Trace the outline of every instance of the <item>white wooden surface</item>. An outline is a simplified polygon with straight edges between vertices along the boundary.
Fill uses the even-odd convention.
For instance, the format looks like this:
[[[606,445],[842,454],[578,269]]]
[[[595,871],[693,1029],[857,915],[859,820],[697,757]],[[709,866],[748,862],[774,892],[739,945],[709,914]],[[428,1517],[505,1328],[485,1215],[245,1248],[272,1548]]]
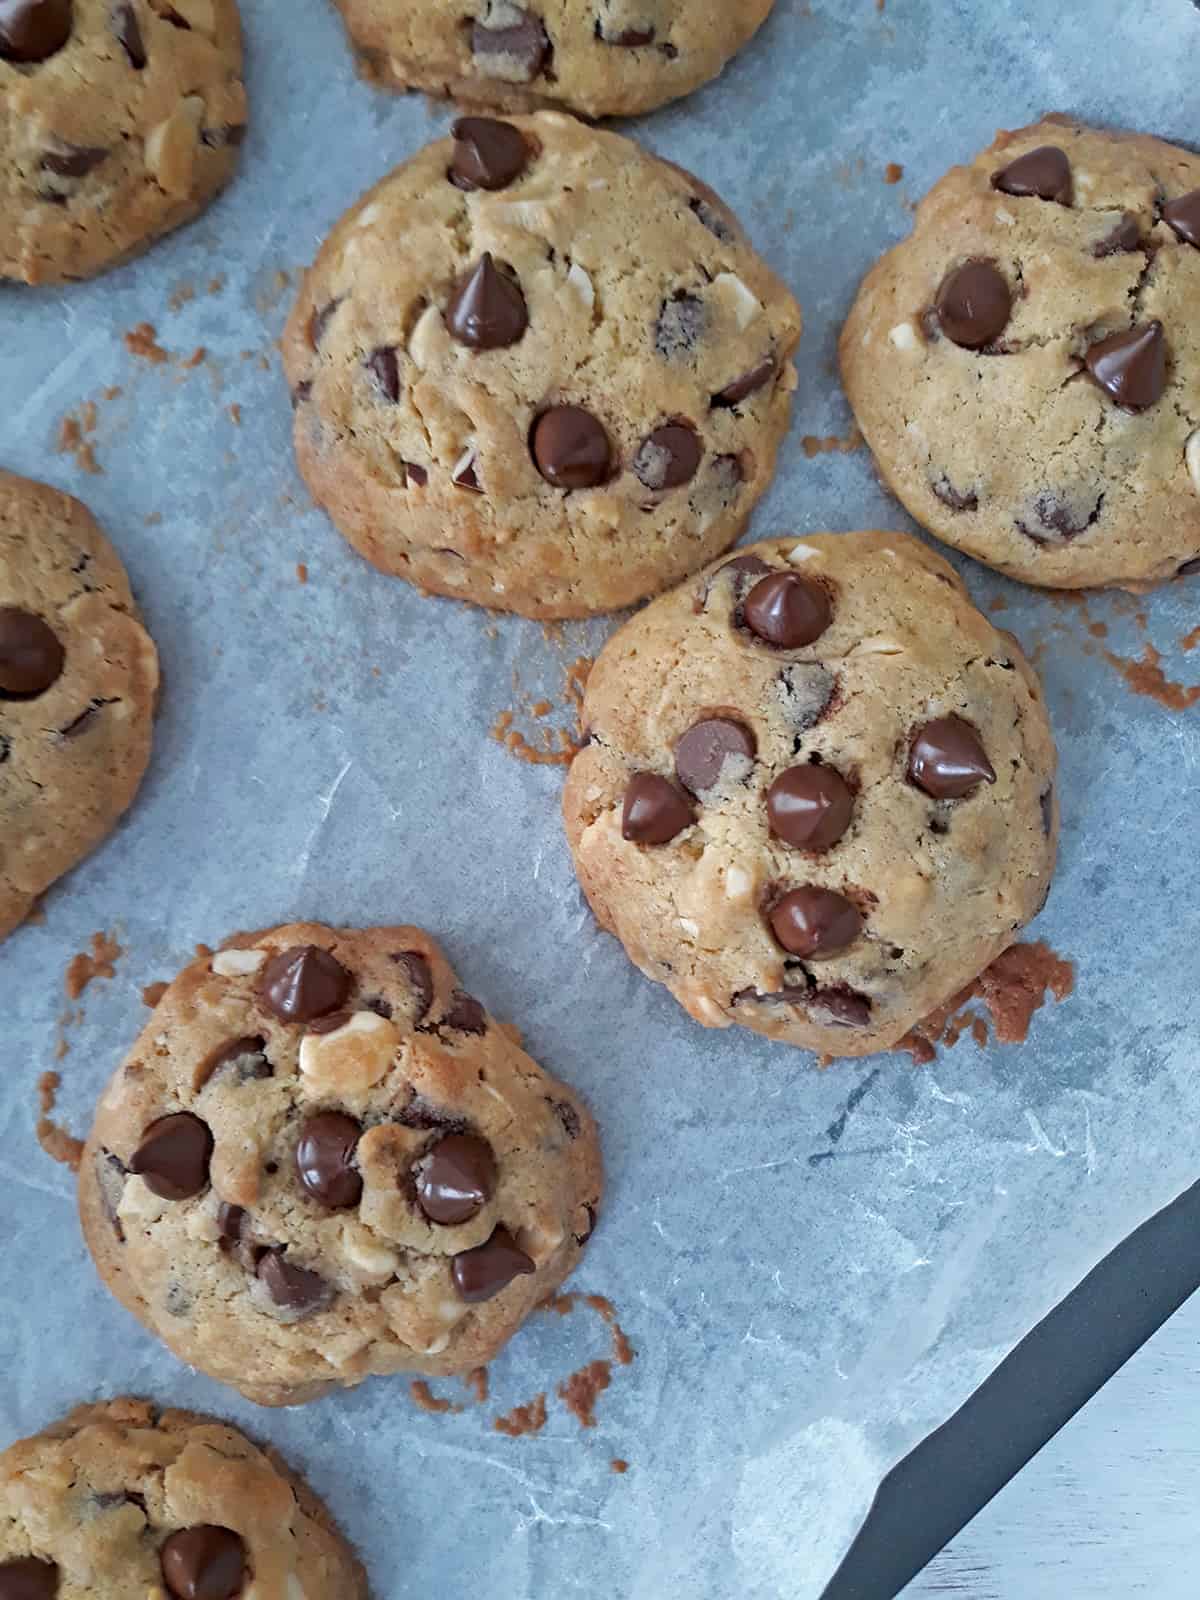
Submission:
[[[1200,1520],[1195,1512],[1200,1473],[1200,1293],[1191,1299],[903,1592],[903,1600],[966,1595],[972,1600],[1136,1600],[1195,1600],[1200,1593]]]

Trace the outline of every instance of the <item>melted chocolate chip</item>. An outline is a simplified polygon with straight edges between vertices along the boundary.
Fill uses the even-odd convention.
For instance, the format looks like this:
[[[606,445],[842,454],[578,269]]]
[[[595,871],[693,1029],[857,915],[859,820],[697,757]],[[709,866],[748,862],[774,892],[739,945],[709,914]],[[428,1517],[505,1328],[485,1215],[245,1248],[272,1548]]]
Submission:
[[[56,1564],[31,1557],[25,1557],[0,1562],[0,1600],[53,1600],[59,1591],[60,1573]]]
[[[1196,557],[1188,560],[1182,563],[1177,570],[1177,576],[1192,576],[1200,574],[1200,557]]]
[[[439,1026],[454,1031],[475,1035],[484,1035],[487,1030],[486,1012],[478,1000],[461,990],[455,990],[452,996],[450,1007],[441,1020]]]
[[[114,34],[123,49],[130,64],[137,71],[143,70],[147,64],[147,57],[140,25],[131,0],[123,0],[111,11],[111,23]]]
[[[146,1128],[139,1146],[128,1163],[128,1171],[140,1176],[153,1194],[170,1201],[181,1201],[195,1196],[207,1187],[213,1144],[212,1132],[201,1119],[182,1111],[159,1118]]]
[[[273,1076],[273,1068],[265,1053],[265,1038],[260,1035],[238,1037],[219,1045],[204,1058],[196,1072],[195,1087],[200,1089],[216,1074],[226,1072],[239,1083],[269,1079]]]
[[[341,298],[334,298],[320,308],[315,308],[310,316],[308,328],[308,341],[314,351],[319,350],[331,320],[342,303]]]
[[[245,1545],[241,1537],[230,1529],[205,1523],[169,1535],[160,1550],[160,1563],[163,1580],[169,1594],[177,1600],[231,1600],[242,1593],[247,1574]]]
[[[473,453],[468,455],[464,462],[452,473],[452,482],[458,487],[474,493],[482,494],[483,490],[476,472],[476,460]]]
[[[959,716],[951,715],[930,721],[918,730],[912,742],[907,769],[908,778],[919,789],[938,800],[963,798],[971,794],[981,782],[994,783],[996,775],[975,729]]]
[[[527,11],[517,12],[518,21],[507,26],[488,28],[478,21],[472,26],[471,47],[478,66],[485,74],[517,81],[532,81],[545,67],[551,54],[550,40],[539,17]],[[506,6],[505,11],[511,13],[512,7]]]
[[[632,465],[635,475],[646,488],[656,490],[676,488],[690,481],[699,467],[703,450],[695,429],[687,422],[672,422],[653,430],[641,443],[634,457]]]
[[[302,380],[291,393],[293,409],[310,399],[314,383],[310,380]]]
[[[455,142],[453,158],[446,177],[457,187],[466,191],[498,191],[513,183],[524,171],[533,153],[523,134],[510,123],[486,117],[468,116],[455,121],[451,130]]]
[[[414,1022],[420,1022],[428,1012],[433,998],[433,981],[431,968],[428,960],[423,954],[414,951],[394,952],[389,959],[404,970],[414,994],[415,1008]]]
[[[1134,252],[1140,249],[1141,241],[1140,227],[1137,217],[1129,213],[1124,213],[1112,229],[1092,247],[1092,256],[1101,259],[1117,254]]]
[[[689,208],[704,227],[719,240],[724,243],[734,242],[736,234],[731,222],[719,208],[702,197],[694,196],[688,202]]]
[[[495,264],[489,252],[485,254],[455,290],[446,308],[445,321],[451,336],[461,344],[476,350],[491,350],[510,346],[521,339],[528,325],[527,307],[521,288],[515,277]]]
[[[757,748],[755,735],[744,723],[728,718],[710,718],[699,721],[684,733],[675,746],[675,770],[680,783],[691,792],[698,795],[714,786],[720,779],[726,760],[754,761]]]
[[[79,178],[91,173],[108,158],[110,151],[104,147],[65,146],[58,150],[44,152],[41,161],[41,169],[56,176],[70,178]]]
[[[1053,830],[1054,810],[1054,790],[1052,785],[1044,790],[1039,797],[1039,801],[1043,831],[1046,837],[1050,836]]]
[[[853,795],[839,773],[825,765],[810,764],[787,769],[776,778],[767,793],[767,808],[771,834],[794,847],[813,851],[829,849],[841,839],[849,825],[853,811]]]
[[[819,584],[796,573],[776,573],[759,581],[749,592],[742,608],[742,619],[746,627],[758,638],[779,648],[799,648],[812,643],[828,628],[832,619],[832,607],[826,590]]]
[[[417,487],[424,487],[428,479],[428,472],[423,466],[409,462],[402,462],[405,473],[405,485],[411,484]]]
[[[626,28],[615,34],[606,33],[602,24],[598,19],[595,28],[595,36],[607,45],[622,48],[640,48],[655,42],[656,32],[653,26],[642,28]]]
[[[935,497],[952,510],[958,512],[974,511],[978,509],[978,496],[974,491],[965,493],[955,488],[948,478],[944,475],[932,482],[930,486]]]
[[[66,44],[72,32],[72,0],[0,0],[0,60],[23,64],[32,64],[46,60]]]
[[[264,1284],[272,1300],[282,1308],[302,1312],[314,1309],[328,1297],[329,1286],[320,1275],[290,1262],[280,1248],[264,1252],[257,1265],[257,1276]]]
[[[309,1118],[303,1125],[295,1156],[296,1171],[302,1186],[310,1196],[331,1210],[349,1209],[357,1205],[362,1197],[363,1181],[355,1165],[355,1151],[362,1132],[361,1126],[353,1117],[337,1112],[323,1112]]]
[[[555,487],[572,490],[596,487],[608,480],[612,470],[612,447],[606,431],[598,419],[584,408],[576,405],[558,405],[544,412],[534,423],[530,437],[530,448],[536,467],[543,478]]]
[[[242,1207],[222,1202],[219,1206],[217,1216],[217,1224],[221,1240],[228,1243],[237,1243],[242,1239],[247,1219],[247,1212]]]
[[[364,364],[373,376],[384,398],[391,403],[397,403],[400,397],[401,387],[397,350],[395,346],[379,346],[365,357]]]
[[[809,998],[810,1010],[833,1026],[846,1027],[867,1027],[871,1019],[871,1003],[867,997],[845,985],[814,989]]]
[[[1162,322],[1154,320],[1101,340],[1086,351],[1084,361],[1091,378],[1122,408],[1132,411],[1142,411],[1152,406],[1161,398],[1166,386],[1166,344]]]
[[[519,1275],[527,1275],[536,1272],[535,1263],[518,1247],[513,1237],[503,1225],[498,1225],[486,1243],[456,1255],[452,1262],[452,1278],[460,1296],[465,1301],[474,1303],[488,1300],[503,1290]]]
[[[690,353],[701,338],[706,323],[706,311],[702,300],[688,292],[680,290],[662,304],[655,326],[655,345],[659,354],[669,360],[678,359]]]
[[[733,408],[770,382],[776,371],[777,364],[774,357],[768,356],[712,396],[711,405],[715,408]]]
[[[349,995],[352,984],[351,974],[327,951],[312,945],[293,947],[280,953],[267,962],[258,990],[265,1006],[283,1022],[309,1022],[339,1009]]]
[[[483,1139],[471,1134],[450,1134],[441,1140],[420,1165],[416,1177],[415,1190],[419,1207],[431,1221],[440,1225],[458,1225],[473,1218],[493,1196],[496,1180],[496,1162],[491,1146]]]
[[[1086,531],[1099,520],[1105,500],[1105,492],[1099,492],[1090,500],[1069,500],[1061,495],[1045,491],[1037,497],[1028,516],[1015,521],[1016,529],[1038,545],[1064,544]]]
[[[862,917],[855,905],[837,892],[815,885],[805,885],[784,895],[771,910],[768,921],[776,940],[789,953],[802,958],[818,958],[836,954],[854,942],[862,931]]]
[[[1072,174],[1069,159],[1061,147],[1043,146],[1026,153],[995,173],[991,181],[994,188],[1015,197],[1035,197],[1070,207],[1073,195]]]
[[[669,779],[648,772],[633,774],[625,791],[622,815],[622,836],[626,841],[648,845],[663,845],[670,842],[693,823],[694,819],[690,802]]]
[[[0,700],[27,700],[42,694],[56,682],[63,670],[65,654],[58,637],[42,618],[17,607],[0,606]]]
[[[1011,314],[1012,298],[1007,281],[992,261],[979,259],[966,262],[946,276],[939,287],[935,307],[941,329],[952,342],[964,348],[979,349],[993,342],[1007,326]]]
[[[1200,187],[1189,193],[1166,203],[1162,211],[1162,217],[1182,242],[1200,249]]]

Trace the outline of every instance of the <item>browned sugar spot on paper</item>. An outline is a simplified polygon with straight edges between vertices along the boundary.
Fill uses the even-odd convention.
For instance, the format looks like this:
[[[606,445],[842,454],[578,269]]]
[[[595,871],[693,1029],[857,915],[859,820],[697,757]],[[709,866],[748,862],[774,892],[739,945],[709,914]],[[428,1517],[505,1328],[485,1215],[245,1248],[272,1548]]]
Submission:
[[[428,1383],[423,1380],[413,1380],[409,1386],[411,1398],[418,1408],[428,1413],[434,1414],[461,1413],[462,1407],[445,1398],[435,1396],[430,1389]]]
[[[884,182],[889,185],[894,185],[900,182],[904,173],[903,165],[893,162],[887,164],[884,171]]]
[[[863,436],[856,426],[852,426],[846,436],[824,436],[804,435],[801,442],[805,455],[809,460],[826,453],[854,453],[864,444]]]
[[[489,1395],[489,1376],[487,1367],[482,1366],[471,1370],[463,1376],[462,1381],[464,1385],[474,1396],[476,1403],[483,1404],[487,1402]]]
[[[1014,944],[1004,951],[978,978],[913,1028],[897,1046],[908,1051],[917,1065],[926,1065],[936,1057],[936,1046],[952,1047],[967,1029],[980,1047],[988,1041],[988,1026],[983,1016],[964,1014],[967,1007],[978,1000],[990,1013],[998,1043],[1024,1043],[1035,1012],[1044,1005],[1048,993],[1059,1003],[1073,993],[1075,978],[1073,963],[1058,956],[1044,941]]]
[[[539,744],[532,743],[520,729],[513,726],[518,715],[526,715],[536,720],[545,719],[554,709],[554,703],[542,697],[522,707],[501,711],[489,731],[490,737],[519,759],[534,765],[569,765],[581,747],[582,730],[581,719],[584,689],[593,663],[592,657],[579,656],[564,668],[563,688],[560,693],[560,711],[570,715],[572,727],[540,727],[538,731]],[[514,692],[519,694],[519,681],[514,667]]]
[[[595,1408],[599,1395],[611,1385],[611,1364],[608,1360],[598,1359],[590,1362],[570,1375],[564,1382],[558,1385],[556,1393],[584,1429],[596,1426]]]
[[[309,575],[307,565],[302,562],[296,564],[296,577],[298,582],[302,585],[307,584]]]
[[[196,295],[195,287],[191,284],[186,282],[178,285],[171,293],[168,298],[167,304],[170,312],[178,312],[185,305],[194,299]]]
[[[610,1463],[610,1468],[613,1473],[622,1475],[628,1472],[629,1466],[629,1462],[622,1458],[613,1458]]]
[[[78,953],[71,960],[66,970],[64,980],[67,996],[73,1000],[77,999],[95,978],[112,978],[115,973],[115,964],[124,952],[113,936],[103,932],[95,932],[91,938],[91,951]]]
[[[155,325],[144,321],[125,333],[123,337],[127,349],[134,357],[159,365],[166,363],[169,358],[167,350],[157,343],[157,331]]]
[[[61,1078],[57,1072],[47,1071],[37,1080],[39,1116],[36,1125],[36,1135],[41,1148],[55,1161],[77,1172],[85,1142],[76,1138],[57,1125],[51,1118],[55,1105]]]
[[[181,363],[185,368],[193,369],[202,364],[206,357],[207,353],[206,347],[202,346],[198,346],[193,352],[191,356]]]
[[[1134,660],[1121,657],[1106,650],[1102,652],[1105,658],[1120,674],[1129,688],[1137,695],[1153,699],[1166,708],[1175,711],[1185,711],[1200,701],[1200,684],[1186,685],[1168,679],[1161,667],[1161,653],[1150,643],[1144,646],[1141,658]]]
[[[239,403],[233,402],[228,407],[228,414],[234,425],[240,427],[242,424],[242,408]]]
[[[529,1404],[516,1406],[509,1412],[494,1419],[493,1426],[494,1430],[509,1437],[515,1438],[540,1432],[547,1420],[546,1394],[540,1393]]]

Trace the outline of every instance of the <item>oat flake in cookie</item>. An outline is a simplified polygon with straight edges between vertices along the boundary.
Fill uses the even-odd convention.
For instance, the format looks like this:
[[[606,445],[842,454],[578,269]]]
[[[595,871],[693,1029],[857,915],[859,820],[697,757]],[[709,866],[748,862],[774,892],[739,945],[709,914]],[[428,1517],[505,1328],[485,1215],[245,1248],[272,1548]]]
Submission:
[[[365,1600],[367,1590],[363,1571],[318,1499],[273,1450],[258,1448],[236,1429],[212,1418],[126,1398],[79,1406],[63,1420],[0,1453],[0,1600],[223,1600]]]
[[[625,606],[678,580],[732,544],[772,475],[776,450],[787,425],[801,317],[796,303],[746,241],[734,217],[703,184],[624,139],[551,112],[523,119],[460,118],[454,137],[434,143],[377,185],[337,225],[308,273],[284,337],[284,361],[294,400],[297,461],[313,493],[351,543],[375,565],[431,591],[541,618],[580,616]]]
[[[201,211],[232,175],[246,127],[240,20],[234,0],[0,0],[0,276],[35,284],[89,277],[126,258]]]
[[[134,798],[148,761],[158,681],[157,652],[140,621],[122,563],[86,508],[78,501],[47,486],[0,472],[0,940],[22,922],[43,892],[105,838]]]
[[[744,548],[638,614],[610,640],[589,676],[583,715],[592,737],[570,767],[563,814],[580,882],[601,924],[619,938],[632,960],[706,1026],[740,1025],[788,1043],[841,1057],[886,1049],[989,965],[1045,902],[1056,847],[1055,748],[1037,680],[1013,636],[996,630],[976,609],[952,568],[906,535],[865,532],[778,539]]]
[[[368,79],[394,89],[419,89],[474,105],[516,112],[558,105],[590,117],[643,113],[685,94],[716,76],[766,19],[773,0],[533,0],[530,5],[490,0],[459,9],[438,0],[335,0]]]
[[[80,1204],[85,1236],[103,1279],[121,1301],[185,1361],[263,1404],[295,1404],[377,1373],[462,1373],[491,1359],[530,1311],[572,1271],[594,1226],[603,1181],[594,1122],[575,1093],[543,1072],[459,984],[437,946],[417,928],[387,927],[356,931],[302,923],[235,938],[216,954],[193,961],[171,984],[101,1101],[81,1165]]]
[[[1118,586],[1137,591],[1196,570],[1200,551],[1200,156],[1150,137],[1088,128],[1060,116],[1001,137],[970,166],[953,169],[920,204],[913,234],[880,261],[866,278],[841,338],[841,363],[846,390],[885,480],[916,519],[946,542],[1025,582],[1058,587]]]

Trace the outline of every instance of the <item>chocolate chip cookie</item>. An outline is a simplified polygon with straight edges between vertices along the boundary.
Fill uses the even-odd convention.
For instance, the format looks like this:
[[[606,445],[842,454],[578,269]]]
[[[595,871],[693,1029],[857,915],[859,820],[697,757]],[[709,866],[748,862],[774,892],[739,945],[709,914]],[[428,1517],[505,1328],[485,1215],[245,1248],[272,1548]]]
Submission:
[[[87,509],[78,501],[47,486],[0,472],[0,940],[26,918],[39,895],[105,838],[134,798],[148,762],[158,679],[157,651],[140,621],[123,566]]]
[[[240,23],[236,0],[0,0],[0,276],[35,284],[89,277],[135,253],[201,210],[231,177],[246,124]]]
[[[365,1600],[367,1589],[361,1568],[318,1499],[273,1450],[258,1448],[233,1427],[211,1418],[127,1398],[81,1406],[38,1435],[19,1441],[0,1454],[0,1600],[232,1600],[236,1596],[267,1600]]]
[[[863,532],[778,539],[750,546],[639,613],[608,642],[590,675],[583,710],[591,738],[572,763],[564,795],[565,824],[580,881],[600,923],[619,938],[633,961],[707,1027],[743,1026],[785,1042],[842,1057],[886,1049],[978,974],[1043,905],[1056,849],[1055,748],[1037,680],[1013,636],[998,631],[977,611],[953,569],[907,535]]]
[[[552,112],[508,121],[469,117],[374,188],[338,224],[310,269],[284,335],[284,361],[294,400],[296,456],[311,490],[352,544],[375,565],[431,591],[541,618],[582,616],[627,605],[684,577],[733,543],[768,481],[788,418],[801,316],[794,300],[750,247],[732,215],[706,186],[627,141]]]
[[[335,0],[368,78],[392,89],[421,89],[475,106],[520,112],[557,105],[591,117],[645,112],[687,93],[716,76],[766,19],[774,0],[741,0],[731,5],[702,0],[541,0],[529,8],[503,0],[486,0],[469,16],[434,0]]]
[[[916,519],[940,538],[1017,579],[1055,587],[1117,586],[1137,591],[1200,569],[1200,156],[1150,137],[1095,129],[1056,115],[1016,133],[1004,133],[968,167],[954,168],[921,203],[912,235],[883,258],[867,276],[841,337],[844,385],[885,481]]]
[[[172,983],[100,1103],[81,1166],[80,1203],[85,1236],[106,1285],[182,1359],[263,1404],[295,1404],[376,1373],[458,1374],[487,1362],[574,1267],[595,1223],[602,1183],[595,1124],[576,1094],[544,1073],[457,980],[434,941],[414,927],[344,930],[302,923],[232,938],[220,952],[194,960]]]

